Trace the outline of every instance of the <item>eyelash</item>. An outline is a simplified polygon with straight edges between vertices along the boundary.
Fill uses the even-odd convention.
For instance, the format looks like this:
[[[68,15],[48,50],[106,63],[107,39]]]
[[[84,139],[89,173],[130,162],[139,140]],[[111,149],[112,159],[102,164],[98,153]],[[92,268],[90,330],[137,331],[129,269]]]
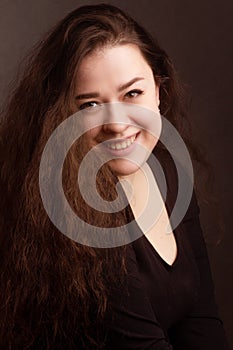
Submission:
[[[134,89],[132,90],[128,92],[127,92],[125,96],[126,96],[131,99],[131,98],[135,98],[138,97],[138,96],[143,94],[144,92],[142,90],[138,89]],[[128,95],[133,93],[135,93],[138,95],[136,96],[130,96]]]
[[[125,98],[126,97],[130,99],[136,98],[144,93],[142,90],[138,89],[135,89],[131,90],[125,94]],[[94,101],[88,101],[90,102],[86,102],[81,105],[80,105],[79,109],[81,110],[86,109],[96,108],[98,104],[99,106],[100,104],[101,103]],[[131,96],[129,95],[133,93],[134,94],[138,94],[135,96]],[[91,104],[96,104],[96,106],[91,106]]]
[[[90,105],[95,103],[96,105],[99,103],[95,101],[88,101],[90,102],[86,102],[81,105],[80,106],[79,108],[80,110],[87,109],[95,108],[96,106],[92,106]]]

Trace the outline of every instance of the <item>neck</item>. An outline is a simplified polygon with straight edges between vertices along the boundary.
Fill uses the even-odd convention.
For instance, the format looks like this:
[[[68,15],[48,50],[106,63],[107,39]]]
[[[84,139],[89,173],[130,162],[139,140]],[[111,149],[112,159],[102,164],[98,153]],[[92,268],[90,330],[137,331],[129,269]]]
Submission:
[[[145,202],[147,201],[148,191],[148,185],[146,176],[145,169],[147,165],[145,164],[134,173],[126,176],[121,176],[120,175],[119,180],[123,188],[128,199],[130,205],[134,213],[137,216],[144,206]]]

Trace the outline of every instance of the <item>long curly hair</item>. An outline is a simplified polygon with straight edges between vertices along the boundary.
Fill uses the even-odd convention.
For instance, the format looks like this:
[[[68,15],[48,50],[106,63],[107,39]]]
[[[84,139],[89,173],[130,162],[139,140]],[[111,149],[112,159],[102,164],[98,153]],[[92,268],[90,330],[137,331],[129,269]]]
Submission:
[[[48,139],[57,126],[77,110],[74,100],[76,72],[83,58],[100,47],[132,43],[139,47],[143,56],[153,70],[155,81],[160,87],[160,111],[177,129],[184,139],[195,160],[198,156],[190,140],[190,135],[182,89],[179,83],[172,63],[167,55],[145,30],[129,16],[116,7],[104,4],[80,7],[69,14],[37,45],[29,59],[24,73],[11,95],[1,116],[0,139],[1,146],[0,151],[0,246],[1,268],[0,281],[1,285],[0,306],[0,349],[71,349],[100,349],[104,342],[105,333],[102,325],[105,313],[109,306],[109,293],[113,283],[124,283],[124,277],[127,273],[125,262],[126,247],[108,248],[95,248],[79,244],[60,233],[47,216],[40,196],[38,179],[41,155]],[[66,159],[63,174],[63,183],[73,209],[85,220],[101,227],[116,227],[128,221],[130,216],[126,209],[116,215],[96,212],[83,202],[76,188],[77,172],[82,156],[80,142],[77,141],[72,147]],[[110,200],[116,197],[115,187],[116,180],[110,170],[106,167],[99,173],[99,189]],[[77,231],[83,229],[77,226]]]

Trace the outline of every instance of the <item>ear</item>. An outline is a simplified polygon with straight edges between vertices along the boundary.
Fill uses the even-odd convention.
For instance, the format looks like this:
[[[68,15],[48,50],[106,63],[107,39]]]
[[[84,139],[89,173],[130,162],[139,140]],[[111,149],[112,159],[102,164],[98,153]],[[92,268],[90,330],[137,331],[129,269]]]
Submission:
[[[156,101],[159,108],[160,102],[160,94],[159,89],[160,91],[160,85],[156,84],[155,87],[155,91]]]

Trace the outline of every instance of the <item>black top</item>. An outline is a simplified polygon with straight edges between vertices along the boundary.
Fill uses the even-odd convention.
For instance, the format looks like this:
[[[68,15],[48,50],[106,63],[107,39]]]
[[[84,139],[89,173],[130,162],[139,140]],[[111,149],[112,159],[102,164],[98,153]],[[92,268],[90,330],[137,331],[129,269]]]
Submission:
[[[226,340],[222,322],[219,318],[215,302],[213,281],[211,275],[207,253],[199,220],[199,209],[194,192],[186,215],[180,224],[174,231],[177,247],[177,258],[171,266],[164,261],[144,235],[127,246],[127,263],[128,273],[125,286],[113,289],[111,299],[112,311],[108,316],[106,322],[108,333],[106,349],[129,350],[143,349],[158,350],[172,349],[181,350],[224,350],[229,349]],[[168,185],[168,196],[165,203],[169,215],[176,196],[174,189],[177,188],[174,170],[173,166],[173,177],[170,170],[165,173]],[[136,223],[134,230],[140,230]]]
[[[219,317],[215,301],[214,288],[210,270],[207,252],[199,220],[199,209],[196,198],[194,191],[193,196],[186,214],[179,226],[173,230],[177,246],[177,258],[171,266],[164,261],[141,231],[141,237],[127,245],[127,257],[126,261],[128,273],[124,285],[113,286],[110,300],[111,308],[105,317],[104,329],[107,333],[105,350],[229,350],[222,323]],[[178,185],[176,168],[170,158],[163,155],[160,160],[167,182],[167,196],[164,200],[168,214],[170,215],[176,199]],[[41,350],[46,349],[39,341],[32,350]],[[74,337],[78,350],[83,348],[78,337]],[[160,180],[151,166],[160,189]],[[136,224],[130,229],[140,231],[140,227]],[[85,349],[94,349],[87,345]]]

